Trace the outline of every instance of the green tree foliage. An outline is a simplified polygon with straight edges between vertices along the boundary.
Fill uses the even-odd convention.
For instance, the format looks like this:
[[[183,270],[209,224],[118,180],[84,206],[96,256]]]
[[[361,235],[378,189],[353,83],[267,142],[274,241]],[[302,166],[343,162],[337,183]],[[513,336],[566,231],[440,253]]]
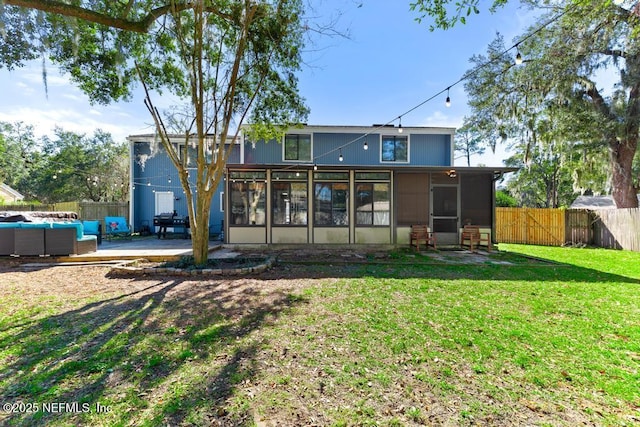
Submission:
[[[208,222],[213,193],[220,182],[233,145],[227,143],[228,136],[246,121],[253,123],[253,139],[276,137],[289,124],[304,121],[308,112],[297,90],[297,77],[304,37],[313,24],[304,21],[302,0],[208,0],[191,2],[174,0],[144,0],[123,2],[82,0],[71,3],[53,0],[6,0],[2,18],[6,35],[0,45],[0,61],[7,67],[17,67],[38,52],[60,65],[95,102],[104,102],[129,97],[137,74],[147,90],[146,105],[155,121],[158,138],[178,171],[189,209],[194,256],[197,263],[206,263],[208,252]],[[166,90],[183,99],[187,107],[181,110],[186,113],[166,120],[154,105],[148,89]],[[172,132],[185,136],[185,147],[191,146],[196,152],[197,170],[189,174],[169,137]]]
[[[487,144],[486,140],[487,136],[483,134],[481,129],[472,121],[469,118],[465,117],[462,127],[456,130],[455,147],[455,152],[459,153],[459,158],[465,158],[467,166],[471,166],[471,156],[484,154]]]
[[[467,18],[480,13],[480,6],[486,6],[486,3],[481,5],[479,0],[416,0],[410,4],[410,9],[419,12],[418,22],[426,18],[433,19],[434,23],[429,27],[432,31],[437,28],[448,29],[456,25],[457,23],[466,24]],[[494,0],[488,9],[494,13],[498,8],[506,4],[509,0]]]
[[[127,200],[129,179],[128,166],[128,152],[126,143],[117,144],[113,141],[110,135],[99,130],[89,137],[60,129],[55,129],[55,138],[44,137],[42,144],[45,159],[33,177],[38,189],[39,199],[44,202],[49,203],[77,200],[102,201],[122,201]]]
[[[549,144],[543,150],[537,145],[532,148],[533,152],[529,153],[530,157],[528,161],[524,163],[522,154],[517,154],[504,161],[507,166],[519,168],[518,172],[511,177],[506,186],[510,194],[516,199],[518,206],[541,208],[551,208],[568,207],[576,197],[573,186],[572,177],[572,172],[578,163],[565,158],[566,151],[554,149],[553,145]]]
[[[0,122],[0,162],[2,174],[2,181],[22,193],[28,200],[49,203],[86,200],[95,201],[124,201],[128,199],[128,149],[126,143],[115,143],[110,134],[97,130],[92,137],[56,129],[54,138],[44,137],[38,139],[34,137],[32,128],[19,123],[12,124]]]
[[[544,165],[548,158],[534,160],[532,156],[552,153],[564,159],[570,156],[557,150],[577,150],[590,165],[597,160],[608,166],[608,182],[617,207],[637,207],[637,176],[633,173],[640,128],[640,43],[637,37],[639,7],[629,10],[608,2],[575,1],[547,4],[549,12],[527,31],[517,48],[526,59],[522,65],[514,65],[514,54],[499,35],[489,46],[486,56],[477,56],[472,59],[476,65],[465,85],[476,120],[483,126],[493,126],[497,133],[516,146],[526,164]],[[601,192],[603,181],[600,168],[590,166],[573,175],[574,181],[572,186],[582,192]],[[598,79],[604,73],[617,80],[611,93],[600,88]],[[544,7],[543,1],[528,1],[533,6]],[[552,206],[557,196],[548,199]]]
[[[497,189],[496,192],[496,207],[518,207],[518,203],[517,199],[510,194],[508,190],[504,189]]]
[[[35,165],[38,161],[37,146],[33,133],[33,128],[20,122],[11,124],[11,123],[0,122],[0,183],[5,183],[18,191],[27,197],[33,194],[32,190],[29,186],[28,173]]]

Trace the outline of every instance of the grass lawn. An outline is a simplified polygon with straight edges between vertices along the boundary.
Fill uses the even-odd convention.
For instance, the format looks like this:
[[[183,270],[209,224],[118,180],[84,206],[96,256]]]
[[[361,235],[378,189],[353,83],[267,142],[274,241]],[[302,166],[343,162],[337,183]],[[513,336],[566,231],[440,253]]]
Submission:
[[[382,262],[372,256],[368,262],[345,263],[322,260],[317,263],[282,262],[270,272],[254,277],[219,279],[115,277],[104,267],[51,268],[29,272],[0,260],[0,403],[0,424],[63,426],[250,425],[393,426],[434,425],[562,426],[587,425],[640,425],[640,253],[593,249],[538,247],[500,244],[499,251],[472,263],[459,262],[454,253],[428,251],[418,256],[401,250]]]

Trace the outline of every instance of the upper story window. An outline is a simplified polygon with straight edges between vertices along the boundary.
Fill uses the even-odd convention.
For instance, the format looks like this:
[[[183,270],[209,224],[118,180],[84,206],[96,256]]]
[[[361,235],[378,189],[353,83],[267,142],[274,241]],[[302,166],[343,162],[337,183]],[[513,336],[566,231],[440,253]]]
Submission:
[[[284,161],[291,161],[312,162],[312,149],[311,134],[287,134],[284,140],[284,144],[283,148],[284,152]]]
[[[381,162],[390,162],[409,163],[409,142],[407,136],[382,136],[381,153]]]

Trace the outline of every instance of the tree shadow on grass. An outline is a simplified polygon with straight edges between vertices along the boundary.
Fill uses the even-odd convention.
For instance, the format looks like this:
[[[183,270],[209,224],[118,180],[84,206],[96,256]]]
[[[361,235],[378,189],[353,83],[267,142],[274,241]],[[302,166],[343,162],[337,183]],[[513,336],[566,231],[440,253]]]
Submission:
[[[0,366],[0,402],[14,404],[16,410],[0,412],[0,425],[49,425],[53,423],[80,425],[117,425],[137,424],[160,425],[220,423],[238,425],[253,424],[253,416],[246,407],[228,408],[236,386],[256,375],[255,357],[263,344],[252,338],[251,334],[303,300],[281,289],[266,292],[252,285],[252,280],[189,280],[173,278],[139,278],[132,281],[137,290],[86,304],[78,308],[0,331],[0,348],[4,349],[5,359]],[[42,406],[55,402],[72,405],[54,408]],[[21,406],[18,402],[35,404],[30,407]],[[98,407],[108,412],[95,414]]]
[[[493,280],[508,281],[512,280],[525,281],[552,281],[596,283],[611,282],[640,284],[640,278],[622,274],[618,274],[516,254],[495,251],[488,253],[471,253],[467,251],[429,251],[418,253],[412,251],[367,253],[363,251],[307,251],[297,255],[293,249],[272,254],[277,260],[274,267],[267,272],[257,276],[265,280],[333,278],[359,278],[366,277],[389,278],[420,278],[450,280]]]

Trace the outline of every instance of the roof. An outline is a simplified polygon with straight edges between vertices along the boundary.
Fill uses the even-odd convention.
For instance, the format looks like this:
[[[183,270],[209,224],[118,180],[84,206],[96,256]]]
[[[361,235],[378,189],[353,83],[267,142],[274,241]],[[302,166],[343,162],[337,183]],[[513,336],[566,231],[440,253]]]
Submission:
[[[20,193],[9,186],[5,184],[0,184],[0,193],[2,193],[6,194],[10,196],[15,200],[23,200],[24,196]]]
[[[369,126],[347,125],[309,125],[305,124],[300,126],[294,126],[289,129],[290,132],[301,131],[305,132],[332,133],[352,133],[375,134],[384,133],[394,129],[398,132],[406,131],[411,133],[424,134],[454,135],[457,128],[451,127],[406,126],[395,126],[392,124],[374,124]],[[130,135],[126,139],[133,142],[152,142],[158,140],[157,136],[154,132],[153,134],[148,134]],[[179,142],[184,140],[185,134],[170,134],[169,138],[175,142]],[[242,124],[241,129],[249,128],[250,124]],[[226,140],[233,140],[234,135],[228,135]],[[208,134],[207,137],[214,137],[214,134]]]
[[[570,208],[575,209],[615,209],[616,207],[615,203],[613,200],[612,196],[578,196],[575,200],[571,205]],[[640,195],[638,195],[639,204],[640,202]]]
[[[375,170],[411,172],[435,172],[458,173],[486,173],[491,172],[497,177],[501,175],[519,170],[519,168],[511,167],[483,167],[438,166],[408,165],[397,166],[391,165],[340,165],[333,164],[329,165],[317,165],[319,172],[327,171],[358,170],[364,170],[368,171]],[[306,163],[302,164],[243,164],[227,163],[226,168],[234,170],[253,170],[257,169],[262,170],[266,169],[287,170],[305,170],[314,168],[313,164]]]
[[[298,126],[293,126],[288,130],[292,132],[299,131],[304,131],[336,133],[364,133],[371,134],[384,133],[394,129],[398,132],[405,131],[415,133],[442,134],[455,134],[456,127],[440,127],[418,126],[395,126],[392,124],[374,124],[369,126],[353,125],[311,125],[305,124]],[[241,127],[249,127],[249,124],[246,124]]]
[[[161,142],[157,134],[138,134],[136,135],[130,135],[126,138],[129,142],[138,143]],[[180,143],[185,141],[185,134],[170,134],[169,137],[172,142],[176,143]],[[227,141],[233,140],[235,136],[231,135],[227,135]],[[213,138],[216,136],[212,134],[207,134],[205,138]],[[195,138],[195,135],[191,135],[190,138]]]

